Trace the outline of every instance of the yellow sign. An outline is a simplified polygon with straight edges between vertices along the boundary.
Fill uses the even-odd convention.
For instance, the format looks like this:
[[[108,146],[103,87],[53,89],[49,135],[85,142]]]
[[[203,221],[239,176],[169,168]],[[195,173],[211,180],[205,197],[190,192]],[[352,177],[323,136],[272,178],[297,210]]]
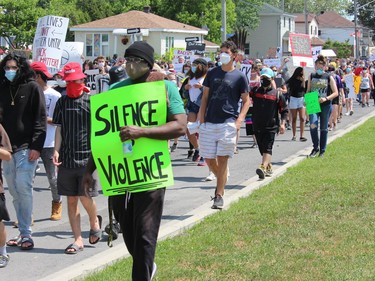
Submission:
[[[122,143],[119,134],[121,127],[135,125],[141,127],[153,127],[165,124],[167,120],[167,97],[164,81],[135,84],[115,89],[91,97],[90,101],[91,107],[91,147],[93,156],[98,172],[104,195],[109,196],[123,194],[127,191],[132,192],[146,191],[173,185],[173,174],[167,140],[158,140],[146,138],[141,138],[128,142]]]

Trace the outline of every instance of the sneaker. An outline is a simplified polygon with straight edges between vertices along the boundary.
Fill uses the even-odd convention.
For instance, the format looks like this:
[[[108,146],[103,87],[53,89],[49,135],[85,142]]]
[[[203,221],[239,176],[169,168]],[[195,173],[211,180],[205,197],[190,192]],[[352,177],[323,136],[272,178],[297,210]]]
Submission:
[[[307,140],[308,139],[304,137],[300,137],[300,141],[302,142],[306,142]]]
[[[349,116],[350,114],[350,112],[346,112],[345,115],[345,116]]]
[[[262,163],[258,169],[256,169],[256,173],[259,177],[259,179],[263,180],[265,178],[266,174],[266,170],[264,166],[263,165]]]
[[[308,157],[308,158],[312,158],[316,157],[319,152],[319,150],[317,150],[313,149],[309,156]]]
[[[209,175],[205,178],[205,181],[212,181],[216,179],[216,177],[213,172],[210,171]]]
[[[222,196],[221,196],[217,194],[214,198],[210,199],[214,201],[214,202],[211,208],[214,209],[222,209],[224,204],[224,200],[223,200]]]
[[[196,162],[200,160],[200,158],[201,158],[199,154],[199,150],[195,150],[194,153],[194,155],[192,157],[192,161]]]
[[[306,121],[305,126],[308,126],[306,127],[310,126],[310,122],[308,121]]]
[[[207,164],[202,156],[199,161],[197,166],[207,166]]]
[[[173,143],[173,144],[170,149],[171,152],[174,152],[175,151],[177,147],[177,143]]]
[[[236,147],[234,150],[234,154],[238,154],[239,152],[238,148]]]
[[[296,137],[294,135],[291,140],[294,141],[296,141]]]
[[[362,102],[362,108],[366,107],[365,106],[364,102],[363,104]]]
[[[350,116],[353,115],[354,111],[350,111]]]
[[[266,172],[265,176],[270,177],[274,174],[273,173],[272,164],[268,164],[266,168]]]
[[[369,107],[369,103],[366,103],[367,107]]]
[[[187,159],[191,159],[194,153],[194,150],[188,150],[188,152]]]
[[[320,152],[322,153],[319,153],[318,157],[324,157],[324,152]]]
[[[0,255],[0,268],[2,268],[6,267],[9,262],[10,258],[9,255]]]
[[[153,263],[153,267],[151,276],[150,280],[151,280],[155,277],[157,269],[157,267],[156,263]]]

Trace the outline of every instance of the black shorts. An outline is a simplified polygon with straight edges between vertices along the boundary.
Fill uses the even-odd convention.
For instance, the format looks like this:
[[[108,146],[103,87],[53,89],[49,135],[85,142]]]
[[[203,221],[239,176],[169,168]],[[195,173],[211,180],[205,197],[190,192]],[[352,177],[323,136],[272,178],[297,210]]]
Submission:
[[[253,124],[246,124],[245,126],[246,130],[246,134],[247,136],[252,135],[254,135]]]
[[[360,92],[363,93],[370,92],[370,88],[366,88],[368,89],[360,89]]]
[[[192,112],[197,114],[199,111],[200,107],[193,102],[189,101],[188,101],[187,105],[186,109],[187,107],[188,112]]]
[[[264,130],[265,131],[255,131],[255,135],[259,150],[262,156],[264,152],[265,153],[272,155],[272,150],[275,138],[276,133],[277,132]]]
[[[0,193],[0,222],[3,221],[10,221],[10,219],[8,211],[6,205],[5,195],[4,193]]]
[[[339,96],[335,97],[332,101],[333,106],[334,104],[337,105],[339,104]]]
[[[81,186],[83,175],[85,171],[85,167],[77,168],[68,168],[59,166],[58,170],[57,181],[58,194],[66,196],[86,196],[85,192]],[[94,197],[98,196],[98,189],[96,184],[94,180],[94,185],[89,193],[90,197]]]

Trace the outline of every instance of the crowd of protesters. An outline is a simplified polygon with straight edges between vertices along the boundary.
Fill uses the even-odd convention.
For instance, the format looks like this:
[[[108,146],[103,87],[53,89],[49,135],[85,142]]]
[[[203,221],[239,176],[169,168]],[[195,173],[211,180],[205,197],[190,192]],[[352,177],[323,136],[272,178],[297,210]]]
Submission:
[[[280,65],[267,65],[260,59],[250,59],[237,49],[233,41],[224,41],[214,61],[201,57],[190,60],[182,56],[178,57],[179,71],[173,62],[155,62],[153,48],[145,42],[136,42],[126,50],[124,57],[113,56],[111,60],[99,55],[94,61],[86,60],[81,64],[69,63],[53,76],[42,62],[30,62],[20,54],[10,53],[0,62],[0,158],[3,163],[3,171],[16,213],[16,225],[19,229],[19,235],[6,241],[6,233],[2,220],[10,220],[5,204],[3,183],[0,172],[0,267],[5,267],[9,261],[6,246],[29,250],[35,248],[32,237],[33,211],[33,198],[32,185],[40,156],[45,167],[52,195],[51,220],[61,220],[63,204],[61,196],[66,196],[68,214],[74,241],[64,250],[65,254],[76,254],[85,247],[81,235],[79,201],[89,215],[90,229],[89,242],[96,245],[102,237],[102,218],[97,215],[94,197],[98,195],[98,190],[93,186],[92,173],[95,169],[91,154],[90,137],[90,90],[87,86],[84,71],[98,69],[95,84],[97,94],[135,84],[160,80],[165,80],[168,99],[168,124],[147,133],[134,127],[124,126],[119,133],[122,141],[144,137],[171,140],[170,153],[179,149],[179,139],[183,134],[189,142],[186,158],[207,169],[208,175],[206,181],[216,180],[212,209],[223,209],[225,186],[229,177],[228,160],[238,153],[237,144],[241,126],[245,124],[246,134],[253,137],[248,147],[258,147],[261,157],[260,165],[255,172],[261,180],[272,175],[272,161],[273,145],[277,134],[291,130],[291,141],[307,141],[305,129],[309,128],[312,144],[312,150],[308,158],[323,157],[327,148],[328,131],[336,129],[344,116],[354,115],[353,105],[356,101],[363,107],[369,107],[374,96],[375,62],[345,58],[329,60],[320,55],[316,60],[314,70],[310,75],[304,67],[296,67],[292,72],[288,68],[289,57],[284,59]],[[109,200],[115,211],[116,235],[123,230],[124,241],[133,259],[133,279],[138,280],[150,280],[155,275],[156,267],[154,260],[157,236],[160,224],[165,191],[164,187],[152,192],[129,193]],[[320,112],[308,114],[305,108],[304,95],[311,92],[317,92]],[[249,78],[240,70],[242,65],[252,65]],[[153,216],[145,215],[151,208],[157,210]],[[114,227],[108,226],[105,232],[112,233]],[[141,237],[137,236],[140,232],[148,232]],[[300,127],[297,139],[297,123]],[[135,218],[137,222],[130,227]]]

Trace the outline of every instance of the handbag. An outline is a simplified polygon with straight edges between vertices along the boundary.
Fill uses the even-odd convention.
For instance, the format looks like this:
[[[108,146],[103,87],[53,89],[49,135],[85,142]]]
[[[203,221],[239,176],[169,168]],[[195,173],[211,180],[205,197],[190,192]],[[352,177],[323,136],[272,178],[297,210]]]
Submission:
[[[6,202],[5,195],[4,193],[0,193],[0,221],[2,220],[6,221],[10,221],[10,219],[8,211],[6,207]]]

